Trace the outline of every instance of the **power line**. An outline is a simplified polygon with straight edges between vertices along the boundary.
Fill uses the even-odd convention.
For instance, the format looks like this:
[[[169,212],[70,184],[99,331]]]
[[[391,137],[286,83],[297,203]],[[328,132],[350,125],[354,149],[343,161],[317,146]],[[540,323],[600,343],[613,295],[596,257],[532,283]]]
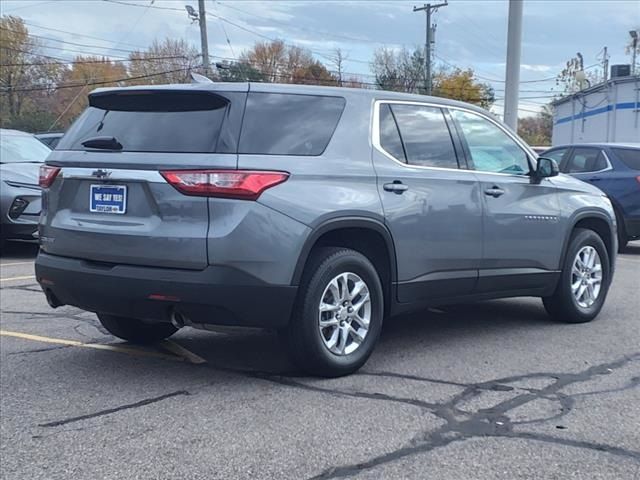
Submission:
[[[35,91],[54,90],[90,86],[103,85],[111,83],[129,82],[129,81],[142,79],[184,71],[191,70],[193,67],[184,67],[182,68],[131,77],[126,77],[95,82],[85,83],[69,84],[48,88],[39,87],[16,89],[5,87],[1,93],[3,94],[15,92],[26,92]],[[199,68],[197,66],[193,68]]]
[[[122,49],[113,47],[109,47],[91,44],[85,44],[81,43],[62,40],[30,33],[28,33],[28,36],[40,39],[62,43],[77,46],[92,48],[96,48],[109,50],[118,51],[129,53],[134,53],[134,51],[129,49]],[[4,27],[0,27],[0,29],[8,31],[14,33],[23,33],[21,32]]]
[[[46,27],[30,22],[24,21],[25,25],[41,29],[60,33],[69,34],[75,36],[83,37],[104,42],[113,43],[113,40],[103,38],[74,32],[72,33],[68,31],[57,29],[50,27]],[[122,42],[117,42],[123,45],[126,45],[138,48],[147,48],[142,46],[134,44]]]
[[[143,11],[141,15],[137,18],[132,26],[128,31],[122,38],[121,40],[115,43],[116,46],[122,43],[122,41],[129,37],[129,36],[137,26],[142,19],[147,13],[148,12],[150,7],[154,4],[155,0],[147,0],[150,2],[146,9]]]
[[[67,59],[60,57],[37,53],[27,51],[10,47],[1,47],[4,49],[44,58],[56,60],[64,64],[70,64],[74,65],[105,63],[105,61],[124,62],[141,62],[149,60],[189,59],[194,58],[182,55],[168,56],[163,56],[140,58],[126,58],[120,59],[116,57],[105,57],[101,60],[83,60],[79,61],[75,60],[71,61]],[[41,65],[50,64],[47,62],[25,62],[23,63],[16,63],[12,64],[0,63],[0,66],[7,67],[12,66],[35,65]]]
[[[8,13],[14,11],[32,7],[39,6],[46,4],[52,3],[58,0],[48,0],[38,3],[34,3],[13,8],[9,10],[5,10],[4,13]]]
[[[382,45],[385,43],[362,38],[355,37],[338,34],[302,26],[293,25],[290,23],[280,21],[256,14],[252,12],[249,12],[223,2],[218,1],[217,3],[222,6],[253,17],[265,20],[269,22],[281,25],[301,31],[309,32],[309,31],[336,38],[363,43],[373,43]]]
[[[235,52],[234,51],[229,37],[223,22],[219,19],[219,25],[225,37],[232,56],[232,57],[236,58]],[[211,0],[212,3],[214,8],[216,8],[216,4],[215,0]]]

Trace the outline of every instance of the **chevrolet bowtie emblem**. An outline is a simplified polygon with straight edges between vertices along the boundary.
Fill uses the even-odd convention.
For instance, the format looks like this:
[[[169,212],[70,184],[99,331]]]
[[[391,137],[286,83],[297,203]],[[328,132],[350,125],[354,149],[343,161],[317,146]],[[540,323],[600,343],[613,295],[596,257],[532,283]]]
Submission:
[[[111,174],[111,172],[106,170],[99,169],[93,172],[92,171],[92,176],[94,176],[98,178],[106,178],[110,176]]]

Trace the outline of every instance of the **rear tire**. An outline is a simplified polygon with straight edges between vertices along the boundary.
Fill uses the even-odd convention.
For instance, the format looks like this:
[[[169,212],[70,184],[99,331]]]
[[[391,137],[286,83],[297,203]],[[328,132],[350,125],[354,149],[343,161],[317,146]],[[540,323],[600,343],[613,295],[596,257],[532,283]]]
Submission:
[[[292,317],[289,326],[280,332],[295,365],[310,374],[327,377],[337,377],[355,372],[367,361],[376,344],[381,330],[384,313],[384,302],[382,284],[374,265],[361,253],[347,248],[325,247],[313,251],[305,267]]]
[[[555,291],[552,296],[543,298],[544,307],[550,316],[555,320],[567,323],[582,323],[591,321],[598,315],[605,301],[611,280],[609,256],[603,241],[597,233],[588,229],[576,228],[573,233],[565,257],[560,279]],[[584,267],[578,258],[582,258],[594,250],[598,253],[593,258],[594,267]],[[597,281],[598,271],[601,275],[599,287]]]
[[[117,316],[101,313],[97,314],[99,320],[106,330],[114,336],[132,343],[144,344],[148,344],[157,342],[167,338],[174,334],[177,330],[171,323],[145,323],[138,319]]]

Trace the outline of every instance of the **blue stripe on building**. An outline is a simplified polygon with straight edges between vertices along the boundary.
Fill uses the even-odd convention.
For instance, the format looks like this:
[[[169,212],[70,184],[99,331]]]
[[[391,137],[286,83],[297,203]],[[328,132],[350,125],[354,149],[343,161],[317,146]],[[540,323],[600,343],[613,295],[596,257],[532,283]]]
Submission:
[[[624,102],[613,105],[608,105],[604,107],[598,108],[591,110],[584,111],[577,114],[561,118],[555,121],[554,124],[560,124],[580,119],[589,117],[614,110],[614,106],[616,110],[633,109],[640,109],[640,103],[630,102]]]

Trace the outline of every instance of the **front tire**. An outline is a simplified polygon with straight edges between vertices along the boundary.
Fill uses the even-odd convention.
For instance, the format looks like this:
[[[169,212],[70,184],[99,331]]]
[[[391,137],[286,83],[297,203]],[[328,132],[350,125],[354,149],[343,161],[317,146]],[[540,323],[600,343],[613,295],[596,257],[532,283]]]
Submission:
[[[579,228],[573,232],[564,261],[560,279],[555,291],[552,296],[543,298],[545,308],[549,315],[555,320],[567,323],[582,323],[591,321],[595,318],[603,307],[611,280],[609,255],[601,238],[595,231]]]
[[[382,284],[375,268],[368,258],[357,251],[345,248],[328,247],[315,250],[311,255],[302,278],[295,308],[289,326],[281,333],[293,362],[299,367],[310,374],[327,377],[337,377],[355,372],[367,361],[377,342],[382,326],[384,311],[384,302]]]
[[[138,319],[123,317],[101,313],[97,314],[99,320],[105,329],[114,336],[132,343],[143,344],[149,344],[157,342],[167,338],[174,334],[177,330],[171,323],[145,323]]]

